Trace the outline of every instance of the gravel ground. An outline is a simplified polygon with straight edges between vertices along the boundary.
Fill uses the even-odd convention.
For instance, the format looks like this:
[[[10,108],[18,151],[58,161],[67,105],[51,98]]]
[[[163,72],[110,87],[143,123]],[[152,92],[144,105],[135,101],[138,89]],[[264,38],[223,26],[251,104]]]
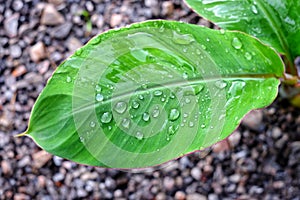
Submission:
[[[272,105],[266,109],[250,113],[245,119],[240,127],[229,138],[227,142],[221,142],[208,150],[192,154],[166,164],[158,168],[149,169],[142,171],[127,171],[110,170],[80,165],[46,153],[36,146],[32,140],[26,137],[18,138],[12,136],[25,130],[31,110],[35,100],[56,67],[76,49],[84,44],[93,36],[106,30],[149,19],[166,19],[179,20],[213,27],[212,25],[199,17],[183,4],[181,0],[166,1],[160,0],[94,0],[90,1],[70,0],[50,0],[46,1],[30,0],[0,0],[0,141],[0,199],[45,199],[152,199],[161,200],[165,199],[192,200],[245,199],[259,199],[272,200],[291,199],[296,200],[300,198],[300,110],[289,106],[287,102],[279,99]]]

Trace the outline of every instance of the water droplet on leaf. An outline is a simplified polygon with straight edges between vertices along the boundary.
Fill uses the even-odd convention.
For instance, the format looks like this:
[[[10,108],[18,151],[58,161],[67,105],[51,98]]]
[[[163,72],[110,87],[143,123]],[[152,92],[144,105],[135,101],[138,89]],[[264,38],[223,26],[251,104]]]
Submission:
[[[144,115],[142,116],[143,120],[147,122],[148,120],[149,122],[150,117],[149,113],[146,112],[142,114]]]
[[[240,40],[236,37],[234,37],[232,41],[232,46],[236,49],[241,49],[242,48],[242,44]]]
[[[227,83],[222,80],[219,80],[215,82],[215,86],[220,89],[222,89],[226,87],[227,85]]]
[[[153,95],[154,93],[154,96],[160,96],[164,93],[160,90],[155,90],[157,91],[154,91]]]
[[[96,95],[96,101],[100,102],[103,101],[104,97],[103,95],[99,93],[99,94]]]
[[[178,44],[186,45],[191,43],[191,42],[195,41],[194,37],[192,35],[188,34],[178,34],[178,33],[174,31],[173,34],[173,41]]]
[[[104,115],[101,116],[101,122],[104,123],[109,123],[112,119],[112,114],[110,112],[106,112],[102,114]]]
[[[172,121],[174,121],[179,118],[180,114],[180,112],[176,109],[171,109],[169,116],[169,119]]]
[[[248,52],[245,53],[245,57],[247,60],[251,60],[252,59],[252,55]]]
[[[136,109],[139,108],[140,104],[136,101],[133,101],[132,104],[132,108]]]
[[[138,131],[136,134],[136,138],[139,140],[142,140],[144,136],[142,132]]]
[[[69,83],[72,81],[72,78],[69,76],[66,77],[66,82]]]
[[[90,123],[90,127],[93,128],[94,128],[96,124],[94,123],[96,122],[91,121]]]
[[[117,113],[122,114],[126,111],[127,107],[127,104],[126,103],[121,101],[122,102],[118,102],[115,106],[114,109]]]
[[[130,126],[130,119],[126,118],[124,118],[121,123],[123,124],[121,125],[125,128],[129,128]]]

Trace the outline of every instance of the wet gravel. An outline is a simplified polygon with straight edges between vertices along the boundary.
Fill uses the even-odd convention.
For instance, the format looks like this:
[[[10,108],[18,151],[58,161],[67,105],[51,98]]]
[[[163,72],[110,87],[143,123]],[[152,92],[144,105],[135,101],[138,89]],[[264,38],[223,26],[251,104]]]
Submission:
[[[226,141],[219,143],[209,150],[192,154],[166,164],[162,167],[145,170],[143,172],[110,170],[80,165],[46,153],[36,146],[32,140],[26,137],[18,138],[12,137],[26,129],[30,112],[36,98],[57,66],[66,58],[95,35],[114,27],[118,27],[149,19],[166,19],[179,20],[212,27],[212,25],[199,17],[183,4],[181,0],[166,1],[158,0],[94,0],[90,1],[68,0],[50,0],[46,1],[30,0],[0,0],[0,187],[0,199],[46,199],[153,199],[162,200],[166,199],[191,200],[246,199],[259,199],[272,200],[291,199],[296,200],[300,198],[300,110],[290,106],[287,102],[280,99],[266,109],[250,113],[240,127]]]

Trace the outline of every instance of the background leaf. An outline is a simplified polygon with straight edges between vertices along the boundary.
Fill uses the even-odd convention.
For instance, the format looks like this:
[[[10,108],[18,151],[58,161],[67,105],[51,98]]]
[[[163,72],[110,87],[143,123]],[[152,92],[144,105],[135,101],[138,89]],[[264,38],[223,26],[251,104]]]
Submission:
[[[231,0],[227,1],[221,0],[186,0],[187,4],[190,6],[200,15],[215,23],[223,29],[234,30],[239,30],[255,36],[273,47],[279,52],[288,56],[293,61],[296,56],[300,55],[300,16],[299,12],[300,8],[300,0],[253,0],[245,1]]]
[[[238,125],[242,117],[252,109],[261,108],[271,103],[277,95],[278,79],[283,73],[283,64],[277,54],[271,49],[250,36],[236,32],[217,31],[198,26],[176,22],[162,21],[148,21],[120,29],[108,31],[94,38],[59,66],[36,102],[31,115],[29,127],[26,134],[34,139],[36,143],[50,153],[84,164],[114,168],[132,168],[152,166],[165,162],[193,151],[205,148],[227,137]]]

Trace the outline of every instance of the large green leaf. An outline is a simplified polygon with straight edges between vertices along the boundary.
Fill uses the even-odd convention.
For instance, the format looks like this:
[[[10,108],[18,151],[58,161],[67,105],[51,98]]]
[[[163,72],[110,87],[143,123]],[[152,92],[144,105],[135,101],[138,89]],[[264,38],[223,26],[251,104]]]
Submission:
[[[271,103],[277,95],[278,77],[282,77],[283,67],[281,60],[274,51],[250,36],[236,32],[221,32],[203,27],[176,22],[160,21],[148,21],[125,28],[109,31],[94,38],[59,66],[36,102],[31,115],[29,127],[25,134],[33,138],[37,144],[50,153],[84,164],[115,168],[133,168],[151,166],[159,164],[196,150],[200,150],[226,138],[238,125],[242,117],[252,109],[261,108]]]
[[[230,30],[239,30],[255,36],[273,47],[279,52],[286,55],[292,59],[293,59],[300,54],[300,1],[298,0],[235,0],[186,0],[187,4],[191,6],[200,15],[215,23],[222,28]]]

